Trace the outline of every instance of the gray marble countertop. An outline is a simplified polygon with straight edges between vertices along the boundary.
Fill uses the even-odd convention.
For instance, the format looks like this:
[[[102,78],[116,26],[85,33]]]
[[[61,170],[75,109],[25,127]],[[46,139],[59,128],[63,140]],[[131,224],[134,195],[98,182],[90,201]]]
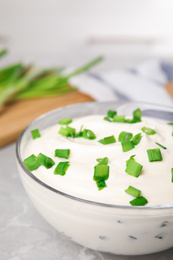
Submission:
[[[173,248],[166,251],[155,254],[143,256],[123,256],[104,254],[85,248],[71,241],[59,233],[48,224],[39,214],[33,206],[27,196],[20,180],[17,168],[15,154],[15,144],[8,145],[0,150],[0,210],[1,208],[0,217],[0,260],[76,260],[131,260],[156,260],[173,259]]]

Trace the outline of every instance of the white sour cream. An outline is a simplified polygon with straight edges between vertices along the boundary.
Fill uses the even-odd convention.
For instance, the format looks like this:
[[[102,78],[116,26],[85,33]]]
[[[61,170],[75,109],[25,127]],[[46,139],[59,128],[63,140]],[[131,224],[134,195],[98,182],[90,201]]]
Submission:
[[[148,201],[147,206],[173,203],[173,184],[171,180],[171,168],[173,168],[173,144],[172,127],[164,122],[157,121],[143,117],[141,122],[133,124],[121,123],[111,123],[102,119],[105,117],[101,115],[94,115],[72,120],[74,121],[68,126],[75,128],[78,133],[83,124],[83,129],[91,129],[96,135],[96,140],[90,140],[82,138],[66,138],[58,133],[61,126],[57,123],[41,132],[41,137],[34,140],[33,139],[26,145],[23,158],[26,158],[32,154],[39,155],[37,154],[42,153],[54,160],[55,164],[52,168],[48,169],[41,166],[32,173],[42,181],[50,186],[73,196],[93,201],[117,205],[130,205],[129,202],[135,198],[125,192],[129,185],[141,190],[141,195],[145,197]],[[107,187],[100,191],[98,189],[96,183],[93,179],[94,171],[94,166],[99,163],[95,159],[108,157],[109,161],[109,178],[106,182]],[[127,152],[123,152],[121,144],[118,140],[118,136],[122,131],[130,132],[134,135],[142,132],[142,138],[139,144],[133,149]],[[125,172],[126,166],[126,161],[134,154],[135,161],[139,163],[143,166],[140,176],[136,178],[130,175]],[[54,175],[53,171],[60,161],[70,161],[70,166],[64,176]],[[149,162],[147,153],[147,149],[153,149],[160,148],[162,156],[162,161],[156,162]],[[60,158],[54,156],[55,149],[70,149],[70,155],[68,160]],[[116,139],[116,143],[105,145],[98,142],[102,138],[114,135]],[[156,135],[147,135],[140,129],[145,126],[156,130]],[[168,149],[161,148],[155,142],[162,144]]]

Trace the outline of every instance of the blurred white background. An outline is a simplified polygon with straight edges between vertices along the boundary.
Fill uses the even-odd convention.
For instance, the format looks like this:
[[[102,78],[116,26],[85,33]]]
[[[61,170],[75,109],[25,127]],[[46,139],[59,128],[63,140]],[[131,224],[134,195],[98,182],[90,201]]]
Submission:
[[[0,47],[7,47],[10,51],[12,55],[28,60],[35,60],[47,63],[68,65],[74,65],[91,59],[101,54],[106,57],[106,61],[103,66],[103,69],[113,67],[122,67],[131,66],[144,60],[158,58],[173,60],[173,0],[86,0],[88,1],[75,0],[0,0]]]

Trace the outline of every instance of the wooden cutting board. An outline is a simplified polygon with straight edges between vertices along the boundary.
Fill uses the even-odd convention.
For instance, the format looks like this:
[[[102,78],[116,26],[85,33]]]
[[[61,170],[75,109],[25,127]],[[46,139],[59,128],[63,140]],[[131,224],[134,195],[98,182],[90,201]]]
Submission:
[[[42,114],[54,109],[67,105],[90,101],[94,100],[90,97],[77,91],[75,91],[70,93],[64,94],[60,96],[41,98],[34,99],[30,99],[23,101],[19,101],[15,103],[7,105],[1,113],[0,116],[0,147],[2,147],[17,140],[17,139],[24,128],[34,119]]]

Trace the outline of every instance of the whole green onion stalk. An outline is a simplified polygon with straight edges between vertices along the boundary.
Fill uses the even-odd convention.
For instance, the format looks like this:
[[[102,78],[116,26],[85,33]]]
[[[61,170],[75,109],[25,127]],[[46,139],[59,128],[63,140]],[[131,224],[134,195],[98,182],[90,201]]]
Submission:
[[[24,99],[40,97],[52,96],[59,95],[76,90],[76,87],[69,85],[69,79],[75,76],[87,71],[97,64],[102,61],[102,57],[99,57],[85,65],[77,69],[66,75],[64,75],[63,69],[51,69],[39,70],[33,65],[25,65],[21,63],[17,63],[0,69],[0,112],[4,105],[8,102]],[[7,50],[0,50],[0,58],[7,54]]]

